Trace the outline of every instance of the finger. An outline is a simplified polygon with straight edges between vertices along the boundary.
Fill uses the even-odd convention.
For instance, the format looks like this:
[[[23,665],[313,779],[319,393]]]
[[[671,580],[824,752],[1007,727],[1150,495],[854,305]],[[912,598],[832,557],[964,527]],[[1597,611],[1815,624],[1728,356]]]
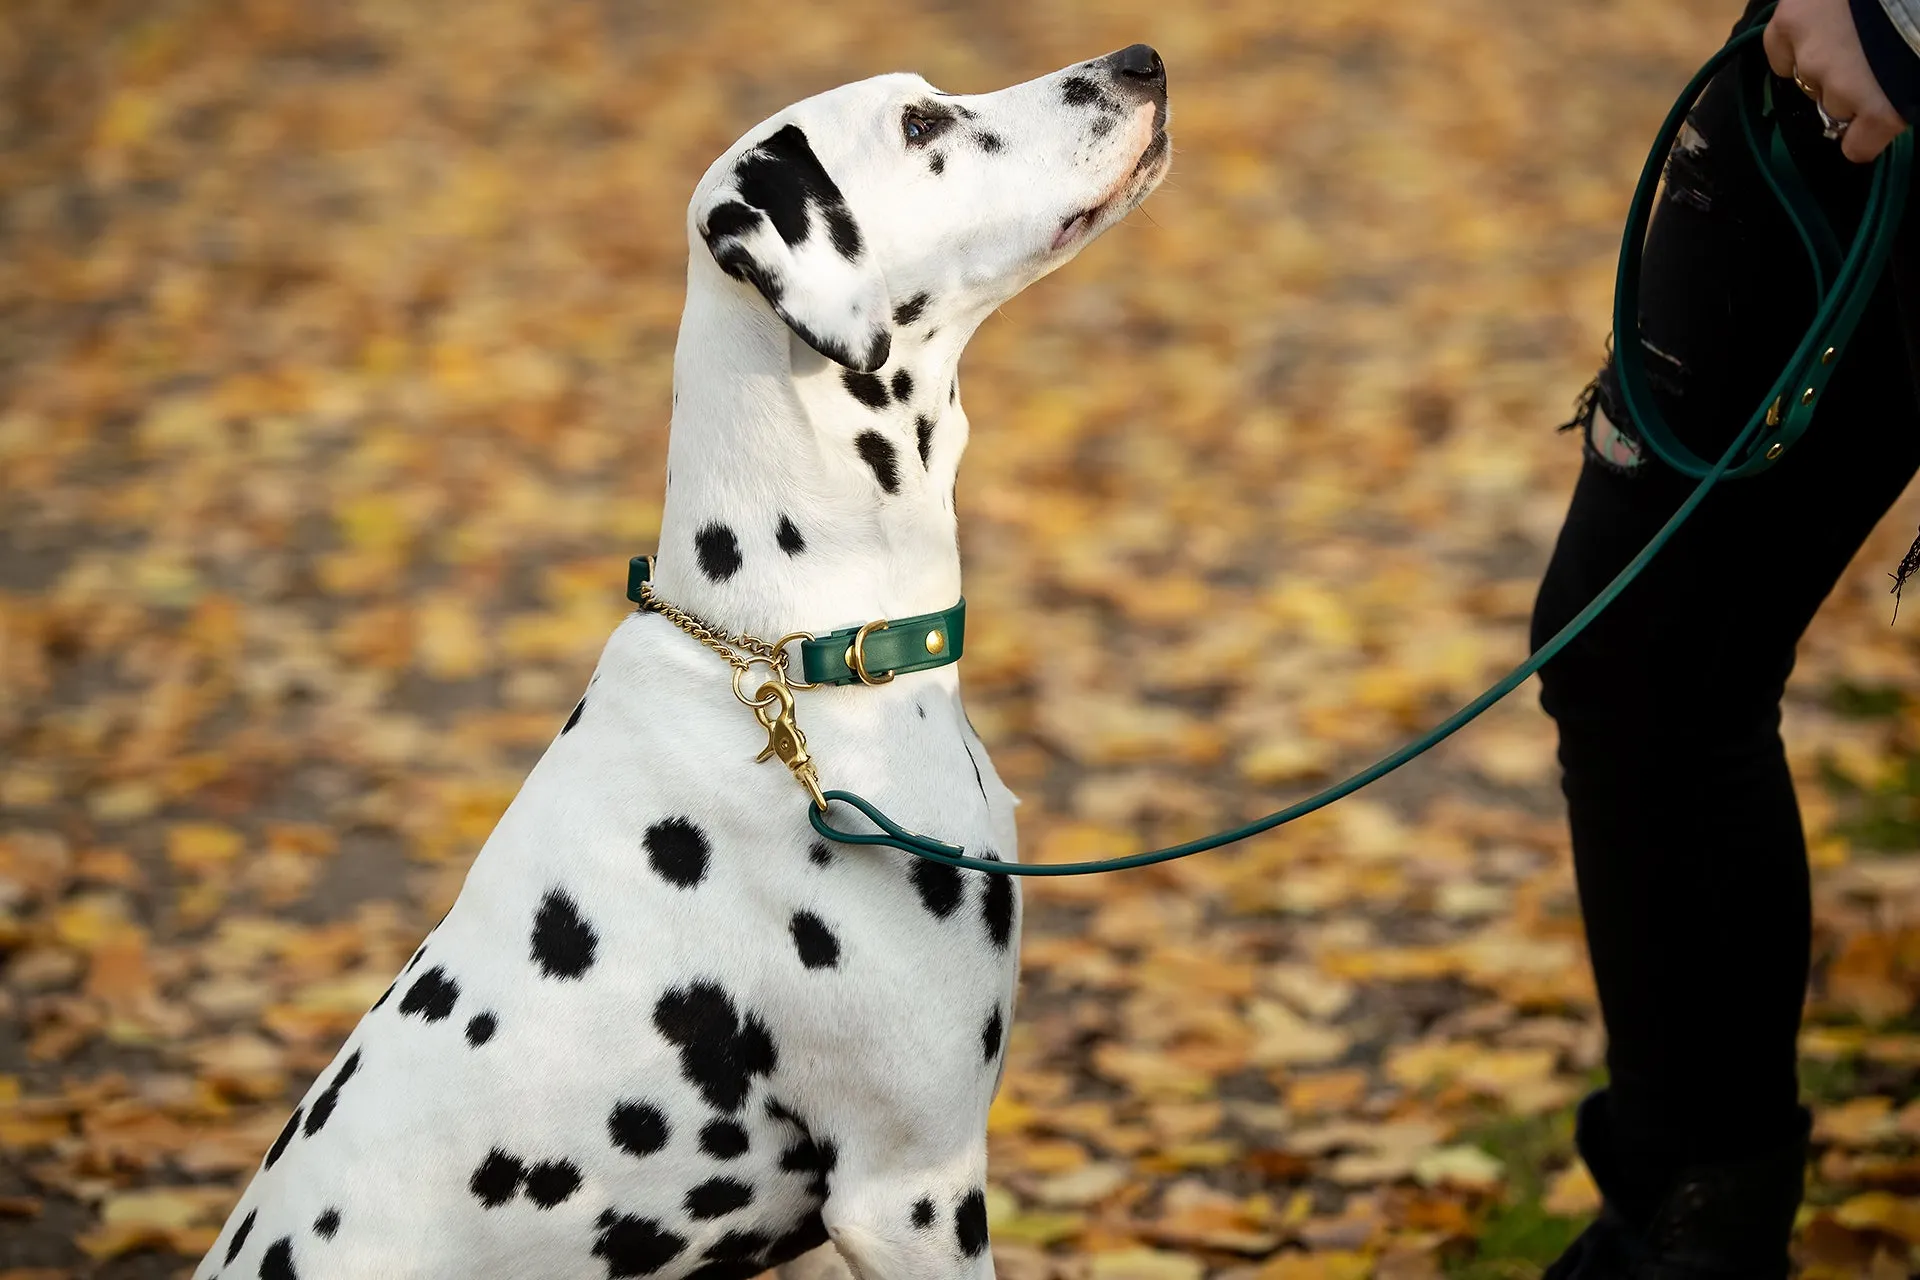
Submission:
[[[1847,159],[1856,163],[1867,163],[1876,158],[1906,127],[1905,122],[1896,114],[1889,110],[1885,112],[1875,111],[1855,117],[1841,140],[1841,151]]]
[[[1776,16],[1767,26],[1763,35],[1763,43],[1770,67],[1775,74],[1783,78],[1791,78],[1794,72],[1793,40],[1780,18]]]

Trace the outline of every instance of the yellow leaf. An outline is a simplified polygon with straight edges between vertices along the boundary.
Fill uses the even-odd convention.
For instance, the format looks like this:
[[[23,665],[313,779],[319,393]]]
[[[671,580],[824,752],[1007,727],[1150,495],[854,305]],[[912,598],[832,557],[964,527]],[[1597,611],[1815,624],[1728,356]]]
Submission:
[[[1542,1207],[1547,1213],[1563,1217],[1586,1217],[1598,1213],[1601,1202],[1601,1195],[1585,1163],[1576,1158],[1574,1162],[1551,1179],[1541,1201]]]
[[[1372,1273],[1372,1263],[1366,1254],[1346,1251],[1331,1251],[1311,1253],[1283,1253],[1268,1261],[1256,1274],[1255,1280],[1365,1280]]]
[[[1886,1191],[1874,1191],[1858,1195],[1846,1201],[1833,1211],[1834,1220],[1843,1226],[1856,1230],[1876,1230],[1899,1236],[1910,1244],[1920,1244],[1920,1200],[1900,1198]]]
[[[240,832],[230,827],[211,823],[174,823],[167,832],[167,857],[176,870],[193,874],[204,874],[223,868],[241,853],[244,847],[244,839]]]
[[[1499,1159],[1478,1147],[1462,1144],[1437,1149],[1421,1156],[1414,1166],[1414,1175],[1422,1183],[1429,1186],[1446,1185],[1471,1190],[1488,1190],[1500,1185],[1505,1167]]]
[[[1143,1248],[1133,1248],[1117,1252],[1097,1254],[1091,1259],[1089,1267],[1090,1280],[1201,1280],[1205,1267],[1199,1259],[1183,1254]]]

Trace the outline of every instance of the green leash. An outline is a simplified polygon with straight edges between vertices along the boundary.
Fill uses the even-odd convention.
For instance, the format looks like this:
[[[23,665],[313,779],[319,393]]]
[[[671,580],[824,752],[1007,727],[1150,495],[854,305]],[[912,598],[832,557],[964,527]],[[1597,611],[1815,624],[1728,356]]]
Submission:
[[[1097,874],[1171,861],[1243,841],[1326,807],[1412,761],[1471,722],[1550,661],[1626,589],[1723,478],[1750,476],[1772,465],[1807,429],[1824,389],[1874,291],[1896,236],[1908,189],[1914,143],[1911,132],[1900,135],[1877,161],[1859,230],[1843,261],[1830,227],[1796,170],[1779,133],[1768,75],[1742,93],[1742,114],[1746,141],[1808,255],[1820,301],[1813,323],[1762,404],[1716,462],[1703,462],[1678,440],[1656,407],[1637,339],[1640,270],[1644,241],[1668,155],[1689,112],[1714,75],[1763,34],[1767,9],[1702,66],[1669,113],[1643,169],[1625,226],[1616,287],[1614,333],[1633,339],[1616,343],[1615,359],[1623,401],[1641,440],[1665,463],[1700,483],[1628,565],[1566,626],[1500,681],[1419,738],[1331,787],[1251,823],[1184,843],[1122,857],[1061,864],[1016,864],[967,856],[963,848],[903,828],[868,800],[846,790],[825,790],[825,799],[854,807],[881,829],[875,834],[835,828],[820,809],[809,806],[810,823],[820,836],[845,844],[890,846],[945,865],[1002,875],[1055,876]],[[1767,137],[1756,132],[1756,113]]]

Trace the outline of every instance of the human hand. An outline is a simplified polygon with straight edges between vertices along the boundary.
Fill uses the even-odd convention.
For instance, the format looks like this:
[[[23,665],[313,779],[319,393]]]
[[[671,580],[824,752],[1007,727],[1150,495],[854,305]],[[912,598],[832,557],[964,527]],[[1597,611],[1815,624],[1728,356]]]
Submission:
[[[1798,81],[1832,118],[1849,122],[1840,140],[1843,154],[1857,164],[1871,161],[1908,126],[1882,91],[1864,53],[1847,0],[1781,0],[1765,31],[1763,42],[1771,68],[1779,76]]]

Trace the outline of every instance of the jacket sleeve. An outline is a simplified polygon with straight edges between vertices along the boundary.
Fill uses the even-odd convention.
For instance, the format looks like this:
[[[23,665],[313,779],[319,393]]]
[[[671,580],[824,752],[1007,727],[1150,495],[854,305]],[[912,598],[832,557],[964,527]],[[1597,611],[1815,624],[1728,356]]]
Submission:
[[[1920,120],[1920,0],[1850,0],[1852,15],[1869,64],[1884,93],[1901,116],[1910,123]]]

